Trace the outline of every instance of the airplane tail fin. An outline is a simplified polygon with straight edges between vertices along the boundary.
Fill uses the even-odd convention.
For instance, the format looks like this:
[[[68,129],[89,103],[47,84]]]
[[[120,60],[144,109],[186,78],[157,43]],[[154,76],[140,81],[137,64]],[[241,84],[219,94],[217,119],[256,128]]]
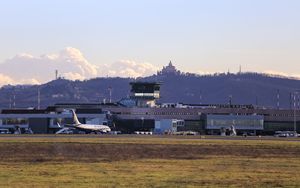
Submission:
[[[57,126],[60,128],[62,128],[60,124],[58,123],[60,122],[57,122]]]
[[[74,110],[72,108],[71,112],[72,110],[73,122],[76,126],[77,125],[81,124],[78,119],[76,114]]]

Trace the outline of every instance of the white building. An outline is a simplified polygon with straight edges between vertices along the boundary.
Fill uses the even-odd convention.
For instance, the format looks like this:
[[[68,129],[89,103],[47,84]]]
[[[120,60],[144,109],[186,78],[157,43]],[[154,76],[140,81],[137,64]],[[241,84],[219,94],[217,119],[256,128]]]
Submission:
[[[179,127],[183,127],[184,125],[184,120],[170,119],[163,119],[159,120],[156,120],[155,122],[155,126],[154,133],[159,134],[165,134],[163,133],[171,134],[177,132],[177,128]]]

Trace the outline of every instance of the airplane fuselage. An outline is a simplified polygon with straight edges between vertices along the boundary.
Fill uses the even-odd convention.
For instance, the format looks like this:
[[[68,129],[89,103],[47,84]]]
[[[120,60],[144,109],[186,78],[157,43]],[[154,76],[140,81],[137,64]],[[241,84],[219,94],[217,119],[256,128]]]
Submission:
[[[104,125],[100,125],[84,124],[77,124],[79,125],[74,125],[74,128],[86,131],[102,132],[106,133],[111,131],[111,130],[108,126]]]

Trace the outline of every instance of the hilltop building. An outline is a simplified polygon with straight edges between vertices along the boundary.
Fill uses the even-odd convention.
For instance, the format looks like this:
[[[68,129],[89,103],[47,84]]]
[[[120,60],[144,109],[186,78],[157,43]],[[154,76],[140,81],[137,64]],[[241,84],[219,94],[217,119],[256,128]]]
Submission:
[[[169,74],[173,74],[177,75],[180,74],[180,71],[176,69],[176,67],[172,64],[171,60],[168,65],[163,67],[163,69],[157,73],[160,74],[165,75]]]

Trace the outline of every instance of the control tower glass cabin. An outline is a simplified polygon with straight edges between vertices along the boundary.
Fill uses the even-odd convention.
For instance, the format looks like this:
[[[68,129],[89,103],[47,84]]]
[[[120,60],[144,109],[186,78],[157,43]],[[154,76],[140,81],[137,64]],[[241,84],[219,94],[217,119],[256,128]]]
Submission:
[[[160,98],[160,83],[152,82],[132,82],[130,83],[131,87],[131,96],[130,98],[136,101],[136,106],[141,107],[154,107],[156,103],[156,100]]]

